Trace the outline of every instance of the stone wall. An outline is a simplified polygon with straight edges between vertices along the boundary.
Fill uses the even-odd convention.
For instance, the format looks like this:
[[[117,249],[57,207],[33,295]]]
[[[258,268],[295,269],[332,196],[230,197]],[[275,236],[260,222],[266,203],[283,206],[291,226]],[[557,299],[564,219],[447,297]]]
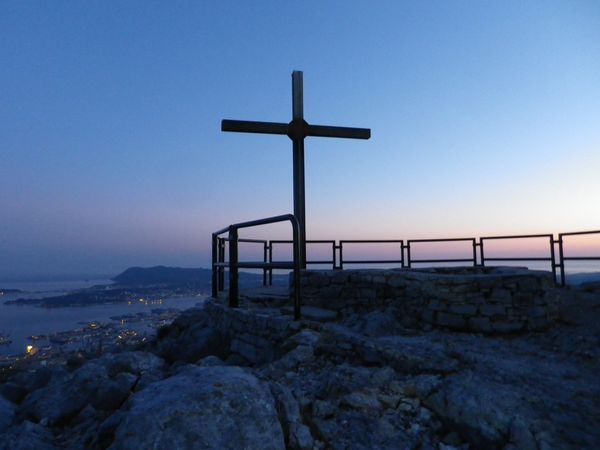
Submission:
[[[401,315],[433,326],[444,327],[459,330],[487,333],[509,333],[542,329],[547,327],[556,319],[558,311],[558,291],[549,272],[533,271],[522,268],[484,267],[462,267],[457,268],[421,269],[304,271],[301,280],[303,292],[303,304],[336,310],[342,317],[356,313],[363,313],[389,306],[397,307]]]
[[[300,330],[300,323],[293,321],[292,316],[281,315],[278,310],[265,308],[255,309],[230,308],[214,301],[208,301],[203,308],[207,324],[225,334],[230,340],[230,351],[238,354],[253,364],[259,364],[269,362],[279,357],[280,345],[285,339]]]

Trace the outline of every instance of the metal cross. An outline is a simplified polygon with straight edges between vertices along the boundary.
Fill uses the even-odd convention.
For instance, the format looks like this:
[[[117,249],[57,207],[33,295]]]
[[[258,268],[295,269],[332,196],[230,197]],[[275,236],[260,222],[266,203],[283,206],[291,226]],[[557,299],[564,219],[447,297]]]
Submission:
[[[293,116],[292,121],[288,123],[260,122],[252,121],[222,120],[221,131],[287,135],[293,141],[293,171],[294,213],[300,225],[300,260],[302,268],[306,268],[306,244],[305,211],[304,138],[309,136],[363,139],[369,139],[371,135],[371,129],[312,125],[308,124],[304,119],[303,104],[303,71],[293,71],[292,76]]]

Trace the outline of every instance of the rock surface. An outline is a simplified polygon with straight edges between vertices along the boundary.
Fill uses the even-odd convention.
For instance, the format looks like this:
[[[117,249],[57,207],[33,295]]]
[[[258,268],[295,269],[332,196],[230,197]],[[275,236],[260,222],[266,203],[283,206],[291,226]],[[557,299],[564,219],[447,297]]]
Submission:
[[[600,294],[567,290],[558,325],[549,330],[506,337],[417,328],[398,319],[398,310],[394,305],[376,306],[368,312],[347,312],[333,323],[308,320],[295,322],[264,302],[254,310],[250,305],[233,310],[214,302],[182,313],[173,324],[161,329],[156,340],[135,351],[105,354],[95,359],[79,358],[77,367],[45,361],[48,367],[32,366],[11,377],[0,388],[0,449],[240,448],[309,450],[338,449],[428,449],[440,450],[495,449],[600,449]]]
[[[132,396],[128,411],[116,430],[114,442],[110,449],[153,448],[241,449],[285,449],[284,441],[273,398],[267,386],[252,375],[239,368],[218,366],[206,367],[189,366],[170,378],[153,384]]]
[[[2,432],[8,428],[11,424],[13,420],[15,415],[16,409],[15,405],[11,402],[7,400],[0,396],[0,432]]]

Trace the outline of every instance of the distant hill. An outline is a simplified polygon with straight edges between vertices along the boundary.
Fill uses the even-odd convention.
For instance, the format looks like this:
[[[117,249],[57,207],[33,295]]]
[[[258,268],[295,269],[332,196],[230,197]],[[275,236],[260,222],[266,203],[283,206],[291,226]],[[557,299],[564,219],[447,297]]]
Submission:
[[[211,281],[211,272],[209,269],[197,268],[184,268],[160,266],[146,268],[138,267],[132,267],[127,269],[123,272],[112,279],[117,284],[124,285],[203,285]]]
[[[159,266],[146,268],[138,267],[132,267],[127,269],[123,272],[112,279],[116,284],[126,286],[153,286],[157,285],[170,286],[182,286],[198,288],[208,288],[211,284],[212,273],[210,269],[200,268],[186,268]],[[251,286],[257,286],[262,283],[262,274],[257,274],[245,272],[239,272],[240,285],[248,287]],[[273,275],[273,284],[281,285],[286,284],[288,279],[287,275]]]
[[[600,282],[600,272],[587,272],[583,273],[566,274],[566,278],[567,284],[572,285],[579,285],[596,282]]]

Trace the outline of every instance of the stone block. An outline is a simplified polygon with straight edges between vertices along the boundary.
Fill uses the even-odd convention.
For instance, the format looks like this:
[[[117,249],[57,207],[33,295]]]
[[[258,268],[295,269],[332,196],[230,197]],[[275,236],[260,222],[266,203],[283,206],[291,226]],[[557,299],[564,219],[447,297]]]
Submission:
[[[239,354],[249,361],[253,363],[257,363],[257,351],[255,347],[250,344],[239,339],[233,339],[231,346],[231,351]]]
[[[494,288],[490,294],[489,301],[495,303],[512,303],[512,296],[509,290],[504,288]]]
[[[468,319],[469,328],[476,331],[487,333],[492,331],[489,318],[487,317],[483,317],[477,316],[479,317],[472,317]]]
[[[490,289],[497,286],[497,282],[496,282],[495,278],[489,276],[485,276],[481,278],[477,281],[480,290],[483,289]]]
[[[480,313],[485,316],[505,316],[506,314],[506,307],[502,305],[492,304],[484,304],[486,305],[481,305],[479,308]]]
[[[372,275],[364,273],[361,273],[357,271],[353,271],[355,272],[350,275],[350,282],[354,284],[368,284],[372,283]]]
[[[326,273],[320,272],[313,272],[311,277],[309,278],[308,283],[310,286],[317,287],[321,287],[329,285],[330,281],[330,279],[327,275]]]
[[[436,311],[445,311],[447,308],[447,304],[436,299],[432,300],[430,300],[427,306],[428,309]]]
[[[513,295],[513,304],[516,305],[528,305],[533,304],[535,300],[534,301],[535,295],[531,292],[518,292],[514,294]]]
[[[405,287],[409,284],[408,283],[405,277],[401,275],[397,274],[395,274],[389,277],[388,283],[391,287],[396,288],[401,287]]]
[[[476,305],[466,304],[454,304],[449,306],[449,312],[456,314],[463,315],[471,316],[475,314],[477,310],[478,309]]]
[[[376,294],[374,289],[372,288],[360,288],[359,293],[360,291],[360,298],[363,300],[373,300],[376,298]]]
[[[372,277],[372,283],[375,284],[384,284],[386,283],[386,279],[384,275],[380,274],[374,274]]]
[[[520,321],[496,321],[491,324],[492,328],[494,332],[503,333],[511,333],[518,332],[523,330],[525,324]]]
[[[485,298],[483,294],[484,293],[476,293],[474,294],[468,294],[465,298],[465,302],[471,304],[477,305],[484,304],[485,302]]]
[[[550,325],[551,322],[545,317],[536,317],[534,318],[528,318],[527,323],[527,328],[534,331],[538,330],[542,330],[546,328]]]
[[[450,287],[450,290],[454,293],[460,294],[463,293],[470,293],[477,292],[478,289],[476,284],[472,283],[467,283],[465,284],[461,284],[453,286]]]
[[[439,325],[450,328],[461,329],[465,327],[466,323],[465,319],[460,315],[443,312],[438,312],[436,318],[436,323]]]
[[[534,306],[528,310],[528,316],[529,316],[533,318],[540,317],[544,317],[546,316],[548,311],[546,307],[544,306]]]
[[[539,290],[540,286],[538,281],[536,278],[530,277],[526,277],[528,278],[523,278],[518,281],[518,291],[526,293],[530,293]]]
[[[347,271],[343,271],[339,270],[341,271],[335,271],[331,279],[331,283],[336,284],[345,284],[348,282],[348,278],[349,278]]]
[[[425,322],[428,323],[432,323],[434,322],[434,318],[435,312],[431,310],[427,309],[426,310],[425,309],[421,315],[421,319]]]

